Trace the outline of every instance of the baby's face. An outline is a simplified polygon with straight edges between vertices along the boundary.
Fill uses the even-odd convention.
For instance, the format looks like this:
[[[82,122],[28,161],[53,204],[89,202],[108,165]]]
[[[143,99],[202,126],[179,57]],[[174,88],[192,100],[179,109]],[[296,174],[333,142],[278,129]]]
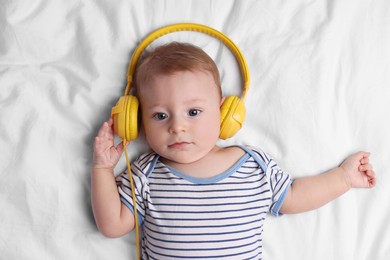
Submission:
[[[162,75],[157,77],[149,83],[142,86],[139,93],[142,115],[142,120],[145,131],[146,138],[151,148],[162,157],[169,161],[177,163],[192,163],[202,158],[206,155],[214,148],[219,135],[220,127],[220,111],[221,99],[217,87],[211,74],[199,71],[199,72],[183,71],[185,72],[178,72],[172,75]]]

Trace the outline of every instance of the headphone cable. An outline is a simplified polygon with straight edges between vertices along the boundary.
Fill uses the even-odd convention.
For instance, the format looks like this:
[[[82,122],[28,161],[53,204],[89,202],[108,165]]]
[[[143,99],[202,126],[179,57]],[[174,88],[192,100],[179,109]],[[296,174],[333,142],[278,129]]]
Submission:
[[[132,173],[129,160],[127,151],[126,146],[127,140],[125,139],[123,139],[123,147],[125,155],[128,171],[130,182],[131,188],[131,192],[134,210],[135,227],[136,235],[136,243],[137,259],[141,259],[140,248],[140,239],[139,232],[138,215],[137,210],[135,192],[135,188]]]

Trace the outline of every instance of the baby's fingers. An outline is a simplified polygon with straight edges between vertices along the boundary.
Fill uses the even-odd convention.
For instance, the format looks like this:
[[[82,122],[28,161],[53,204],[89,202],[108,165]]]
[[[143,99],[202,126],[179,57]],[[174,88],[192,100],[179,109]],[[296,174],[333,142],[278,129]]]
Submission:
[[[103,138],[112,138],[113,136],[112,123],[112,119],[110,118],[106,123],[105,121],[99,130],[97,136]]]
[[[359,171],[363,172],[366,171],[372,171],[372,169],[373,169],[371,164],[367,163],[369,164],[363,164],[359,166]]]
[[[375,173],[371,164],[370,163],[366,163],[359,166],[359,171],[366,176],[368,184],[368,187],[371,188],[375,186],[376,184],[376,180]]]
[[[368,164],[370,162],[369,157],[363,157],[360,161],[361,164]]]
[[[122,154],[123,150],[125,149],[124,147],[124,143],[122,142],[118,144],[116,148],[118,153],[121,154]],[[130,142],[128,141],[127,140],[125,146],[127,147]]]
[[[369,170],[365,172],[368,180],[368,187],[370,188],[375,186],[376,185],[376,181],[375,172],[373,170]]]

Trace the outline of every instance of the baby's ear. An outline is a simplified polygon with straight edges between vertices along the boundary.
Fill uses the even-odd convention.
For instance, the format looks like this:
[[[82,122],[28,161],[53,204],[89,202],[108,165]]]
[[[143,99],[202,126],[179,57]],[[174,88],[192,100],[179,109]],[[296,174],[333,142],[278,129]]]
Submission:
[[[226,97],[224,95],[221,99],[220,105],[221,107],[223,103],[226,99]]]
[[[140,123],[139,126],[139,136],[144,139],[146,139],[146,135],[144,129],[143,123],[142,122],[140,118],[139,123]]]

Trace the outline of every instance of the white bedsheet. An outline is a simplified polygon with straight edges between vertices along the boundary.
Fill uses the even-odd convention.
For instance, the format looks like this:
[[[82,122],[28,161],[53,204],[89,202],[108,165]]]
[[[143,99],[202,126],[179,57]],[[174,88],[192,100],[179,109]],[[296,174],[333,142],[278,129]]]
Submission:
[[[16,1],[0,0],[0,259],[135,259],[134,233],[117,239],[104,238],[97,230],[91,210],[90,193],[90,174],[93,140],[101,123],[109,117],[111,108],[123,93],[128,62],[132,52],[141,39],[150,32],[162,26],[179,22],[202,23],[226,33],[243,51],[251,71],[251,88],[246,103],[248,113],[244,128],[233,138],[220,144],[249,144],[260,147],[272,155],[281,166],[295,177],[315,175],[337,165],[352,152],[363,149],[371,152],[378,179],[378,185],[372,190],[352,190],[340,198],[318,210],[279,218],[269,216],[266,222],[264,241],[264,259],[278,260],[287,259],[390,260],[390,118],[390,0],[291,1],[173,0],[151,1],[121,0],[50,1],[46,0]],[[229,51],[216,40],[200,34],[183,32],[167,35],[154,44],[174,40],[196,43],[205,49],[217,61],[223,81],[224,94],[241,94],[239,70]],[[131,158],[148,147],[140,140],[130,144]],[[116,175],[126,167],[123,158],[116,169]]]

